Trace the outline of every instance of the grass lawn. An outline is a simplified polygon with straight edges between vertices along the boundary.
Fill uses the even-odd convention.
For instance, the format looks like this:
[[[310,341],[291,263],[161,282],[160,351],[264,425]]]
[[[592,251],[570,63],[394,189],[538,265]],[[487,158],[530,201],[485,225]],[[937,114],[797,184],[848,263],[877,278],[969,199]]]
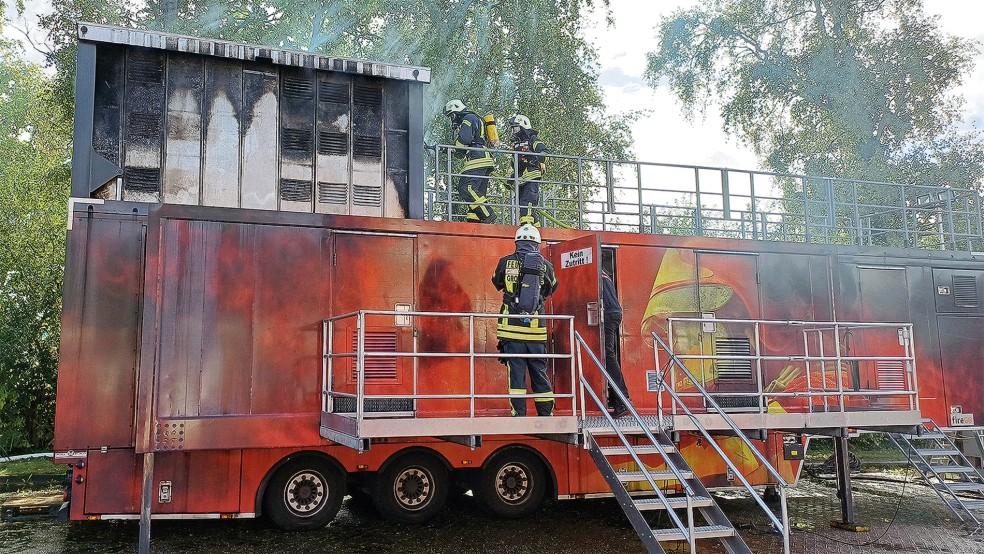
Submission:
[[[62,475],[66,472],[67,466],[53,464],[50,457],[38,457],[27,459],[0,463],[0,478],[9,477],[28,477],[38,475]]]

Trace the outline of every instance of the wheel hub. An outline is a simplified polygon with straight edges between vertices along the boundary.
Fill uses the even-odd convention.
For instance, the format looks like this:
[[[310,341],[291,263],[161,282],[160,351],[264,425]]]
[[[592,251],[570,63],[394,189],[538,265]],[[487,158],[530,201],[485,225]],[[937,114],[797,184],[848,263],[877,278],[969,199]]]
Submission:
[[[500,497],[505,501],[511,503],[519,503],[525,500],[530,491],[530,483],[529,474],[525,467],[515,464],[508,464],[500,469],[497,475],[496,482],[496,489]]]
[[[289,480],[285,489],[285,500],[288,507],[295,513],[302,516],[310,516],[317,512],[324,504],[327,486],[324,477],[317,473],[310,471],[303,471],[297,473]]]
[[[399,476],[394,484],[394,490],[395,496],[400,505],[408,509],[418,509],[422,507],[431,499],[433,483],[431,476],[427,473],[418,468],[409,468],[402,472]]]

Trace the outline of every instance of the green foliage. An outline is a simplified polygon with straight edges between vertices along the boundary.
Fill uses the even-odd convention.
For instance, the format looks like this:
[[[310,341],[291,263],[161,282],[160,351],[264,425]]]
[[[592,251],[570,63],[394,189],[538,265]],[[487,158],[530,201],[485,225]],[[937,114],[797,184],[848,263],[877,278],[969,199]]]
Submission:
[[[69,168],[71,120],[53,101],[53,90],[48,78],[37,68],[20,60],[18,51],[8,43],[0,43],[0,204],[5,208],[0,223],[0,455],[49,446],[51,442],[61,307],[61,286],[64,260],[65,218],[70,178]]]
[[[941,33],[936,18],[923,12],[922,0],[715,0],[698,7],[678,11],[660,21],[658,50],[649,54],[647,77],[654,88],[664,78],[686,110],[703,109],[712,101],[720,101],[725,130],[739,136],[754,148],[767,166],[777,171],[892,182],[912,182],[968,188],[979,186],[984,170],[984,143],[979,132],[961,132],[956,127],[961,99],[951,94],[970,69],[976,44]]]

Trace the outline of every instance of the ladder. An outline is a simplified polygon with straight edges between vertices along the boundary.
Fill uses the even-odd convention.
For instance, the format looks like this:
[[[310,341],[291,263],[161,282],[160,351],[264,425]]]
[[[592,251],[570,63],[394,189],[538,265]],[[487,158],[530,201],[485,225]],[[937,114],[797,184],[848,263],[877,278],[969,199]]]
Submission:
[[[970,462],[947,434],[943,432],[932,419],[923,419],[917,434],[889,433],[890,439],[907,457],[910,463],[920,474],[923,479],[963,523],[968,520],[981,527],[981,522],[975,512],[984,508],[984,476]],[[964,496],[969,493],[975,497]]]
[[[658,426],[654,427],[630,407],[632,418],[615,420],[609,415],[585,418],[583,432],[586,447],[633,527],[650,553],[665,553],[659,542],[688,542],[690,552],[696,552],[696,540],[717,539],[729,553],[751,553],[750,549],[739,535],[733,525],[694,473],[667,434]],[[667,526],[653,528],[642,514],[662,510],[667,516]],[[613,462],[634,464],[638,471],[615,471]],[[628,484],[640,484],[644,490],[629,494]],[[618,440],[613,441],[611,435],[617,436]],[[663,466],[667,469],[652,469]]]

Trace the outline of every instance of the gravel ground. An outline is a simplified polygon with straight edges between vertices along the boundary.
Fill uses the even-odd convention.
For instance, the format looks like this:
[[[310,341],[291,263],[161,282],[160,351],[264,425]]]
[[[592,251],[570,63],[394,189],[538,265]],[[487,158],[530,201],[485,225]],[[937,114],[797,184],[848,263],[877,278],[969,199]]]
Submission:
[[[515,522],[488,518],[469,495],[453,500],[446,511],[427,525],[402,525],[383,520],[371,509],[347,500],[336,521],[323,530],[305,533],[281,533],[258,521],[154,521],[152,551],[156,553],[273,553],[297,551],[355,553],[459,554],[463,552],[604,554],[643,552],[643,546],[613,499],[550,502],[532,517]],[[833,481],[807,477],[789,491],[789,514],[794,530],[791,539],[793,553],[984,553],[984,537],[971,526],[962,525],[931,489],[920,484],[895,482],[901,474],[878,473],[854,478],[856,522],[871,527],[871,532],[855,533],[830,527],[829,522],[840,517],[840,507]],[[0,553],[45,553],[136,552],[138,529],[136,522],[75,522],[67,524],[41,519],[0,524]],[[769,532],[768,520],[749,497],[734,490],[716,494],[724,510],[732,519],[753,551],[760,553],[782,553],[781,538]],[[697,552],[726,552],[718,543],[701,541]],[[683,552],[679,547],[667,543],[667,552]]]

